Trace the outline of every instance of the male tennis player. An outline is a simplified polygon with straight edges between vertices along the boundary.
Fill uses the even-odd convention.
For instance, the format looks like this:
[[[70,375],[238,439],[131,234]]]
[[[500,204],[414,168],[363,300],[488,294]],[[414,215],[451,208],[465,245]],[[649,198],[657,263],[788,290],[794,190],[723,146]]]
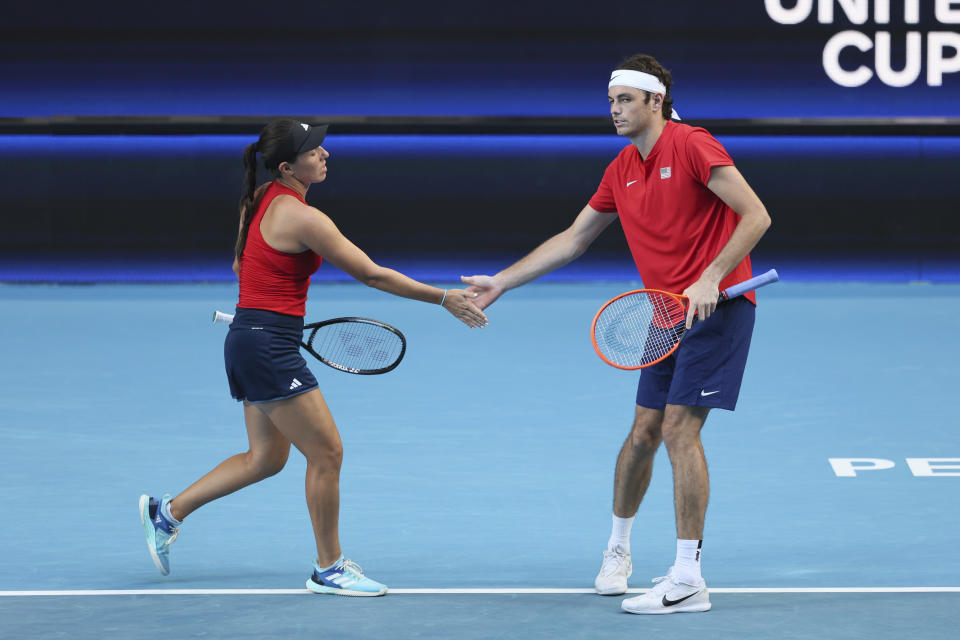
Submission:
[[[658,614],[709,610],[711,605],[700,565],[704,520],[709,495],[708,472],[699,434],[711,408],[735,409],[754,323],[755,296],[751,294],[717,305],[720,290],[752,277],[749,254],[770,224],[770,217],[721,144],[705,130],[681,124],[672,109],[671,73],[649,55],[636,55],[625,60],[612,74],[608,87],[610,110],[617,134],[631,141],[608,166],[598,189],[569,228],[547,240],[527,256],[495,275],[462,278],[480,296],[475,301],[482,309],[495,301],[501,294],[556,269],[579,257],[608,225],[619,217],[644,286],[688,296],[687,332],[675,354],[642,372],[638,385],[634,423],[618,457],[615,473],[612,532],[595,585],[597,594],[623,595],[632,571],[629,531],[649,483],[655,451],[664,441],[673,469],[678,553],[671,568],[649,593],[622,601],[622,609],[632,613]]]

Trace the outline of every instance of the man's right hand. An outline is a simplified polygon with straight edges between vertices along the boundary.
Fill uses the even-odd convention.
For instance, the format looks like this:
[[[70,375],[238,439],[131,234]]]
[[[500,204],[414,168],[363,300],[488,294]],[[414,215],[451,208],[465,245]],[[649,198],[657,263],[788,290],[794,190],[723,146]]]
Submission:
[[[490,305],[500,297],[504,291],[503,287],[497,283],[496,278],[488,275],[475,275],[473,276],[461,276],[461,281],[468,285],[466,291],[477,294],[477,297],[470,299],[476,306],[482,310]]]

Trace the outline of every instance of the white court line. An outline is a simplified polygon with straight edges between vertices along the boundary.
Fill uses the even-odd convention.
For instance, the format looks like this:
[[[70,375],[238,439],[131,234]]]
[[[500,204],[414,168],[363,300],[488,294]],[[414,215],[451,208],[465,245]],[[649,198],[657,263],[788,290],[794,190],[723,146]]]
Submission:
[[[52,590],[36,591],[22,590],[0,591],[0,597],[95,596],[166,595],[313,595],[310,591],[303,589],[125,589],[121,590]],[[796,588],[786,587],[782,588],[710,588],[710,593],[745,594],[828,593],[960,593],[960,587],[826,587]],[[441,595],[472,594],[476,595],[551,594],[592,594],[595,590],[585,588],[409,588],[390,589],[389,594]],[[649,589],[629,589],[627,593],[645,593]]]

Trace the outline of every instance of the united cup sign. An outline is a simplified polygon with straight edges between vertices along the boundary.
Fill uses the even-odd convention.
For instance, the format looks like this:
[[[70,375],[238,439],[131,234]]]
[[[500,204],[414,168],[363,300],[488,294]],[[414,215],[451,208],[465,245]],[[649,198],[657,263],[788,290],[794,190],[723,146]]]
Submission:
[[[960,72],[960,34],[947,26],[960,24],[960,0],[836,0],[764,0],[767,15],[776,23],[794,26],[814,17],[821,24],[832,24],[844,18],[854,25],[864,25],[863,30],[849,29],[838,32],[827,40],[823,49],[822,60],[824,71],[833,82],[844,87],[858,87],[868,82],[875,74],[880,81],[891,87],[907,87],[921,80],[931,87],[943,86],[945,74]],[[905,49],[905,60],[895,70],[891,51],[902,44]],[[923,31],[909,27],[933,18],[942,29]],[[907,27],[906,33],[895,36],[890,30],[890,25]],[[855,59],[855,63],[841,63],[841,54],[846,60]],[[902,39],[902,43],[893,41],[895,37]]]

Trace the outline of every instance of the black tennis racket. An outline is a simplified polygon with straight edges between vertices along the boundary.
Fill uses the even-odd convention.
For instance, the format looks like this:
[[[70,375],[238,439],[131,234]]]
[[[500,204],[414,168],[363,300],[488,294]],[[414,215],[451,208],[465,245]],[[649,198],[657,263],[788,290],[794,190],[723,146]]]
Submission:
[[[304,349],[321,362],[337,370],[353,374],[370,375],[386,373],[397,367],[405,354],[406,342],[404,335],[397,329],[386,323],[371,319],[358,317],[342,317],[304,325],[304,331],[310,334],[300,343]],[[230,324],[233,320],[233,315],[216,310],[212,319],[216,323]]]

